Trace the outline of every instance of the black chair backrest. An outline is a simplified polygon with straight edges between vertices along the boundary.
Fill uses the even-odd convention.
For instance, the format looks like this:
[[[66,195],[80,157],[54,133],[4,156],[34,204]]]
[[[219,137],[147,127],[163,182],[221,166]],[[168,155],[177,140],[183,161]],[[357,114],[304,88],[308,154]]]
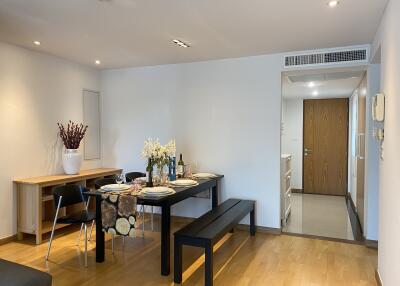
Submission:
[[[56,187],[53,190],[53,194],[55,206],[57,208],[60,197],[62,197],[60,205],[60,207],[64,207],[72,205],[79,203],[85,202],[85,200],[82,191],[82,187],[78,185],[64,185]]]
[[[102,186],[110,184],[115,184],[117,183],[115,178],[100,178],[102,179],[98,179],[94,182],[95,186],[96,189],[100,189]]]
[[[127,182],[131,182],[133,181],[137,178],[141,177],[145,177],[146,175],[145,173],[139,172],[129,172],[131,173],[126,173],[125,176]]]

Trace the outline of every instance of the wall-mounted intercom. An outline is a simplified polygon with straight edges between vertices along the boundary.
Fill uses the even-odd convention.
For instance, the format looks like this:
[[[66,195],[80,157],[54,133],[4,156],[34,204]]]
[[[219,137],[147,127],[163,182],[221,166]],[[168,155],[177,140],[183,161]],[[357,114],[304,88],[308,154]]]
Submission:
[[[384,121],[385,113],[385,95],[382,93],[380,93],[373,97],[372,108],[372,117],[374,121],[378,121],[380,122]]]

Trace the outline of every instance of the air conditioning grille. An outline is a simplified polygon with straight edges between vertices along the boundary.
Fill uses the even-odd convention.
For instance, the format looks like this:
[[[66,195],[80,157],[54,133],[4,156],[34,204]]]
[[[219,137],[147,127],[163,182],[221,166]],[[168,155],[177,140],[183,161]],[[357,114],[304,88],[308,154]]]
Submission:
[[[349,50],[333,52],[319,53],[310,54],[296,55],[285,56],[285,61],[284,63],[285,67],[293,67],[315,65],[326,65],[335,63],[352,62],[367,62],[368,58],[368,53],[367,49],[357,49],[355,50]]]

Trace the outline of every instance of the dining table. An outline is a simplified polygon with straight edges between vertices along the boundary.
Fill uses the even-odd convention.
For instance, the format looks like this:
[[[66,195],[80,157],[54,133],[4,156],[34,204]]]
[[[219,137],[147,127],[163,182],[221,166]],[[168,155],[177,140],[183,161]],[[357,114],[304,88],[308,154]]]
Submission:
[[[199,183],[197,185],[177,187],[169,186],[175,190],[175,193],[160,197],[149,197],[139,194],[137,197],[137,204],[151,206],[161,207],[161,275],[168,276],[170,272],[171,220],[171,207],[176,204],[191,197],[208,190],[211,190],[211,207],[214,208],[218,206],[221,181],[224,176],[222,175],[216,175],[215,177],[207,178],[200,178],[195,180]],[[102,228],[102,218],[101,205],[103,192],[96,190],[92,190],[85,194],[95,198],[96,218],[96,263],[102,263],[105,259],[105,234]]]

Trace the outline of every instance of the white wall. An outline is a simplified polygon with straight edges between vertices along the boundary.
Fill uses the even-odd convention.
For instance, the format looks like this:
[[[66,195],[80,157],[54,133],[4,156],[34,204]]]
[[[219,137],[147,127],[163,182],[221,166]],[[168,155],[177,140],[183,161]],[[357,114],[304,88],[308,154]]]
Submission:
[[[291,180],[292,188],[297,189],[303,189],[302,183],[303,159],[302,161],[303,153],[303,99],[283,99],[283,114],[282,118],[283,123],[282,146],[282,153],[288,154],[292,154],[292,176]]]
[[[163,142],[176,137],[178,152],[183,152],[185,162],[197,162],[200,170],[224,174],[225,178],[222,185],[222,200],[232,197],[253,199],[257,201],[257,225],[276,228],[280,227],[280,196],[279,192],[280,154],[281,88],[282,55],[270,55],[217,61],[104,71],[102,75],[103,115],[103,138],[104,164],[117,165],[127,170],[143,170],[144,164],[140,157],[143,140],[150,136],[160,138]],[[173,213],[185,216],[199,216],[210,207],[210,201],[202,199],[191,199],[183,202],[173,208]]]
[[[399,264],[400,266],[400,214],[399,210],[400,194],[400,177],[399,173],[400,167],[400,153],[399,149],[400,143],[400,60],[400,1],[396,0],[391,0],[388,4],[374,43],[374,51],[378,51],[381,46],[381,90],[386,94],[386,105],[384,157],[380,165],[380,177],[379,182],[380,186],[379,197],[379,238],[378,269],[384,286],[395,286],[400,285]]]
[[[82,88],[99,90],[99,80],[98,71],[68,62],[55,57],[42,54],[0,42],[0,143],[0,188],[1,192],[0,209],[0,238],[8,237],[16,233],[16,194],[12,182],[13,178],[27,177],[51,174],[62,172],[60,160],[61,149],[57,135],[57,122],[64,122],[70,119],[78,121],[82,121]],[[101,166],[99,161],[84,162],[83,168],[88,168]]]
[[[365,167],[365,198],[364,219],[365,217],[364,234],[367,240],[378,240],[379,202],[379,167],[380,149],[378,141],[373,137],[373,129],[376,127],[382,127],[381,123],[374,122],[372,118],[372,99],[380,90],[380,65],[376,64],[369,67],[367,73],[367,84],[366,107],[366,131],[365,150],[366,154]]]

